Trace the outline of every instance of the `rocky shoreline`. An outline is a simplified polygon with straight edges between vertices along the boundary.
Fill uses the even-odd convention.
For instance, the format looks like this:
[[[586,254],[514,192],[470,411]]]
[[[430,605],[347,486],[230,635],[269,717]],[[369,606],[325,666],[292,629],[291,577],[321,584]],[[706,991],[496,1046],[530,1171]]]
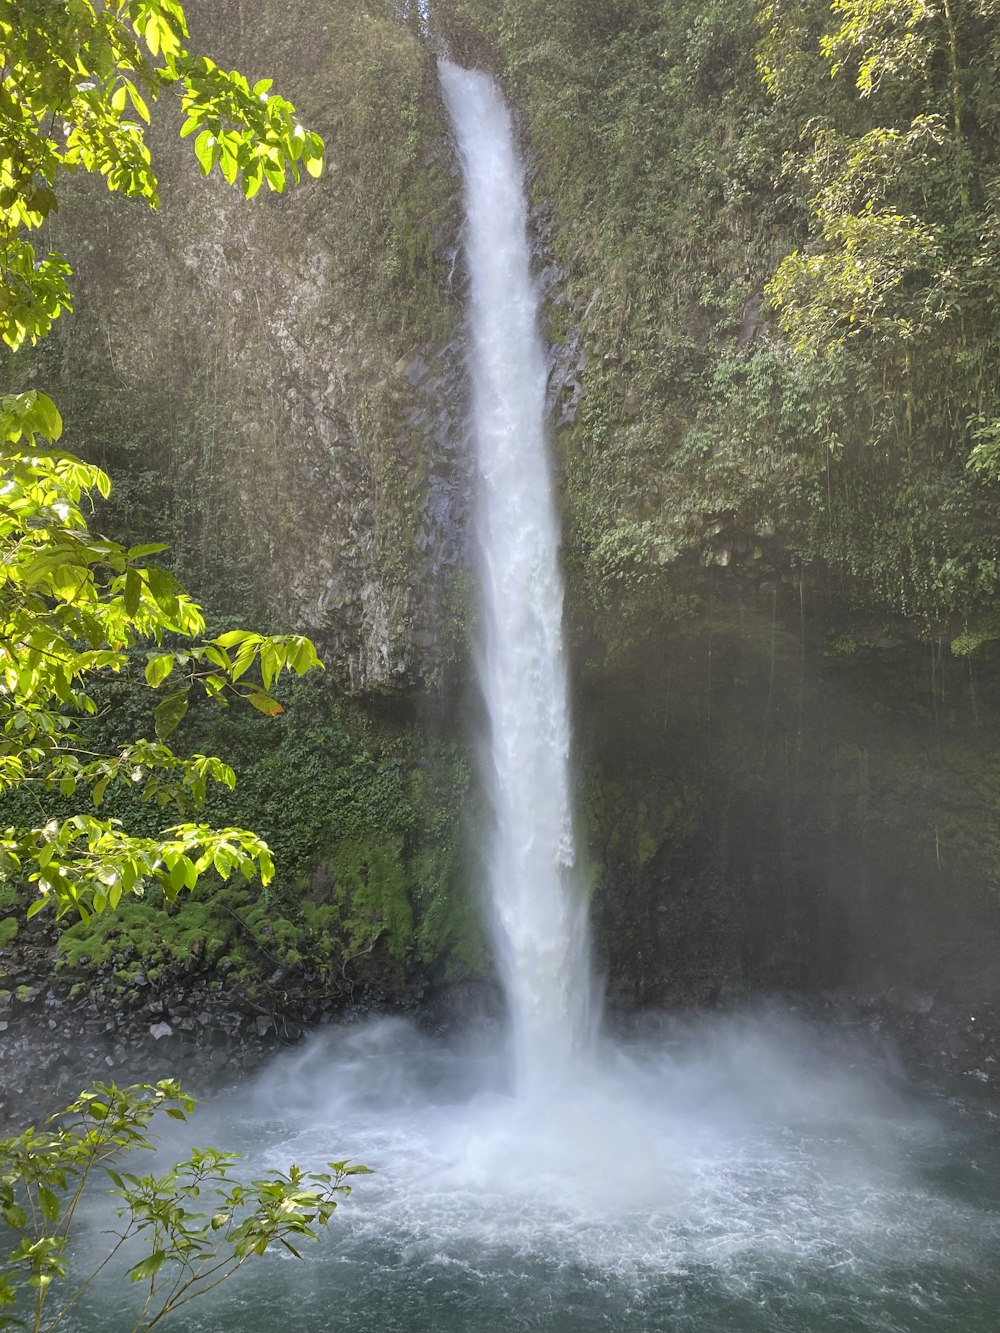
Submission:
[[[154,986],[141,972],[132,972],[124,989],[112,975],[82,975],[56,970],[54,930],[32,924],[0,952],[0,1132],[13,1133],[70,1101],[82,1087],[101,1081],[125,1085],[176,1076],[193,1095],[204,1096],[245,1079],[273,1055],[331,1022],[355,1021],[376,1013],[408,1014],[423,1025],[446,1031],[478,1013],[497,1017],[503,1004],[493,982],[432,985],[425,977],[391,989],[372,981],[333,993],[311,976],[277,971],[250,992],[243,979],[199,962]],[[897,985],[883,992],[841,989],[811,994],[785,992],[766,997],[747,993],[707,1007],[719,1010],[772,999],[786,1009],[890,1043],[917,1077],[958,1079],[980,1094],[1000,1095],[1000,965],[926,995]]]
[[[265,1013],[247,999],[196,981],[183,996],[152,997],[137,1007],[106,1008],[89,992],[58,980],[48,985],[21,983],[12,991],[0,992],[0,1125],[15,1129],[30,1118],[69,1102],[82,1087],[100,1081],[124,1085],[176,1076],[196,1095],[234,1082],[258,1066],[272,1052],[299,1039],[306,1028],[301,1011]]]
[[[308,974],[291,974],[280,968],[251,988],[237,974],[192,959],[190,968],[179,965],[169,979],[152,984],[142,971],[132,971],[124,988],[111,970],[82,974],[56,968],[55,931],[32,924],[0,952],[0,1129],[14,1130],[70,1101],[82,1087],[101,1081],[124,1085],[176,1076],[191,1093],[199,1096],[240,1081],[276,1052],[300,1040],[305,1033],[346,1014],[362,1015],[374,1011],[412,1012],[424,996],[425,987],[416,981],[392,999],[364,983],[334,993]]]

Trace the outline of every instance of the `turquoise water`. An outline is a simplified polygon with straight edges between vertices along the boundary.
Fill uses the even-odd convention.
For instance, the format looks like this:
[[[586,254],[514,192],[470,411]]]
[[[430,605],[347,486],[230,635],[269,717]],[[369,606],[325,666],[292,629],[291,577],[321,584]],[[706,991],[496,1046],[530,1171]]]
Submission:
[[[328,1236],[299,1262],[286,1253],[266,1256],[205,1302],[165,1325],[179,1331],[336,1330],[340,1333],[510,1333],[516,1330],[674,1330],[678,1333],[823,1333],[843,1331],[993,1333],[1000,1327],[1000,1148],[994,1111],[970,1090],[921,1088],[906,1082],[888,1051],[773,1011],[728,1019],[664,1023],[640,1037],[603,1047],[599,1064],[546,1104],[517,1102],[504,1092],[504,1052],[485,1036],[452,1045],[388,1021],[337,1030],[273,1066],[253,1087],[204,1108],[198,1141],[242,1147],[252,1168],[352,1155],[377,1169],[337,1214]],[[126,1330],[121,1284],[109,1284],[78,1317],[76,1329]]]

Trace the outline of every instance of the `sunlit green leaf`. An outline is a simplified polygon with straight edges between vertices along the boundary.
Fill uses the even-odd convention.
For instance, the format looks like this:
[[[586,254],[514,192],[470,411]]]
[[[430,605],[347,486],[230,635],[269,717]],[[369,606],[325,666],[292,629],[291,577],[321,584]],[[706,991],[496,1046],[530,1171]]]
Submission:
[[[156,688],[170,675],[175,663],[175,658],[172,653],[153,657],[148,661],[145,670],[145,679],[151,687]]]

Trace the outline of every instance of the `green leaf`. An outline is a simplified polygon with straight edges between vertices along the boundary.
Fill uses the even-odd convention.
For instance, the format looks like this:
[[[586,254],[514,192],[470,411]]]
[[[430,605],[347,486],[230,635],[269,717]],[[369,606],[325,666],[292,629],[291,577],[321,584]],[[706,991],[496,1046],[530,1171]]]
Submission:
[[[124,603],[126,610],[130,616],[135,616],[140,607],[143,582],[139,572],[133,568],[128,568],[125,578]]]
[[[157,688],[170,674],[175,664],[175,658],[173,654],[167,654],[150,658],[145,669],[145,679],[150,687]]]
[[[157,737],[162,740],[172,734],[188,711],[188,689],[186,687],[171,692],[164,698],[154,711],[154,724]]]
[[[195,883],[198,875],[194,870],[192,862],[184,855],[178,857],[172,866],[167,877],[170,888],[175,895],[184,887],[193,887],[193,883],[189,883],[189,876]]]
[[[58,201],[54,191],[46,187],[36,187],[33,191],[31,199],[32,208],[43,218],[47,217],[50,213],[58,211]]]
[[[225,649],[221,648],[214,644],[210,644],[204,648],[204,659],[227,673],[231,670],[232,664],[228,654]]]
[[[223,880],[227,880],[234,866],[234,860],[231,854],[223,848],[218,848],[213,855],[213,867]]]
[[[56,596],[67,602],[72,602],[77,598],[88,581],[89,577],[88,568],[77,565],[64,564],[58,566],[51,571],[50,582],[52,590]]]
[[[226,649],[237,646],[247,641],[260,642],[262,636],[250,632],[237,630],[225,632],[212,641],[221,647]]]
[[[304,637],[297,640],[289,655],[289,665],[300,677],[314,667],[322,667],[314,646],[309,639]]]
[[[134,108],[145,123],[150,123],[150,114],[147,104],[134,85],[130,80],[126,80],[125,82]]]
[[[51,1224],[58,1219],[60,1212],[60,1203],[58,1198],[52,1190],[40,1184],[38,1191],[39,1202],[45,1220]]]
[[[284,166],[280,161],[276,162],[270,159],[264,159],[262,164],[264,175],[270,188],[276,192],[283,192],[285,185],[286,175]]]
[[[203,130],[195,141],[195,154],[204,175],[208,175],[213,165],[213,156],[217,138],[208,130]]]
[[[55,442],[60,438],[63,428],[62,419],[52,400],[43,393],[38,393],[35,404],[35,413],[38,423],[38,428],[50,441]]]
[[[231,185],[234,183],[239,169],[237,159],[235,155],[224,146],[221,151],[220,168],[223,176],[227,183]]]
[[[269,691],[273,681],[282,669],[284,655],[282,647],[270,640],[266,639],[262,643],[260,651],[261,673],[265,691]]]
[[[284,712],[283,706],[269,695],[261,692],[256,692],[245,696],[247,700],[254,708],[270,717],[276,716]]]
[[[167,571],[157,566],[151,566],[145,570],[147,586],[158,608],[171,621],[178,616],[179,609],[178,594],[181,590],[177,580]]]
[[[255,160],[251,165],[244,170],[242,178],[242,186],[244,195],[249,201],[257,194],[263,182],[263,172],[259,161]]]
[[[154,1278],[166,1259],[166,1251],[155,1251],[135,1265],[129,1271],[130,1279],[135,1282]]]
[[[231,672],[231,679],[234,683],[249,669],[257,653],[258,636],[252,636],[242,643],[237,651]]]

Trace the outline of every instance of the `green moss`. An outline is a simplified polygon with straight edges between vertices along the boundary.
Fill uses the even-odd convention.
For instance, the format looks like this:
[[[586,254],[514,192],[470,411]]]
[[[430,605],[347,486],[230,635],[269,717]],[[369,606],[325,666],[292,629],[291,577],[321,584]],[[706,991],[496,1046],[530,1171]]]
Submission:
[[[118,909],[66,927],[60,934],[58,946],[58,966],[74,972],[94,973],[103,969],[112,973],[112,984],[123,989],[142,971],[153,983],[166,976],[177,963],[188,966],[219,961],[234,930],[227,917],[225,893],[205,888],[168,909],[158,890],[150,890],[144,898],[124,898]]]
[[[645,867],[665,848],[681,849],[700,831],[711,808],[710,792],[699,774],[673,772],[664,755],[649,765],[622,763],[624,753],[616,747],[603,751],[604,766],[589,769],[586,786],[586,831],[589,844],[603,865]]]
[[[403,861],[403,839],[397,836],[366,844],[346,842],[339,844],[331,855],[329,864],[333,875],[335,895],[344,916],[345,949],[349,955],[371,950],[379,938],[385,938],[389,951],[398,959],[405,960],[412,950],[414,941],[414,916],[408,893],[407,873]]]

